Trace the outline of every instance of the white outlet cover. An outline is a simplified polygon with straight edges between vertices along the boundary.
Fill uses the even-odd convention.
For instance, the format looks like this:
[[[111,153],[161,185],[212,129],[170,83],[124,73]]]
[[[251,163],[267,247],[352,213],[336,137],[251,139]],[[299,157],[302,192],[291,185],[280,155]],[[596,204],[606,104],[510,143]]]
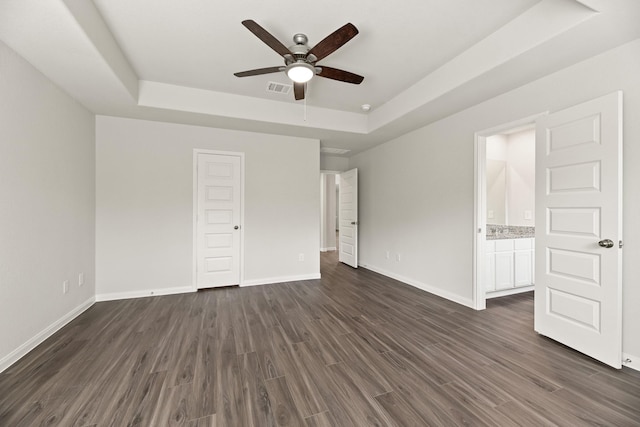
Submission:
[[[69,288],[69,281],[67,280],[66,279],[63,283],[63,293],[66,294],[68,292]]]
[[[78,285],[80,286],[84,285],[84,273],[80,273],[78,277]]]

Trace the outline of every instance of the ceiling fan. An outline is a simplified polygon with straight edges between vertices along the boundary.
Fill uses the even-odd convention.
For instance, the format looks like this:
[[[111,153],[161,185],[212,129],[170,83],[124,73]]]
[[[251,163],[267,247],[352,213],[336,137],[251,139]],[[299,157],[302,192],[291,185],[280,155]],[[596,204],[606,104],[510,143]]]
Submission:
[[[294,83],[294,96],[297,101],[305,98],[305,85],[314,75],[353,84],[359,84],[364,80],[362,76],[346,71],[330,67],[317,65],[318,62],[337,50],[358,34],[358,30],[353,24],[349,23],[338,29],[311,48],[307,45],[308,39],[305,34],[297,34],[293,36],[294,45],[288,48],[262,27],[253,20],[246,20],[241,23],[267,45],[284,58],[285,65],[258,69],[234,73],[238,77],[245,77],[280,72],[284,71]]]

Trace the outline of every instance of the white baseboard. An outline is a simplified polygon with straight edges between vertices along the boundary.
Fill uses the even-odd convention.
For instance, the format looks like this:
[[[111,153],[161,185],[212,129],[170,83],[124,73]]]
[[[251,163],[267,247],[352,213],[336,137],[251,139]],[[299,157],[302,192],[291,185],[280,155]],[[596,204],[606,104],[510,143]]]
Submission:
[[[338,249],[335,247],[327,247],[325,248],[321,248],[320,251],[322,252],[335,251]]]
[[[150,289],[116,293],[96,294],[96,302],[138,298],[156,296],[177,294],[195,292],[192,286],[187,286],[185,287],[164,288],[156,289]]]
[[[7,369],[9,367],[63,327],[89,308],[94,304],[96,298],[92,297],[81,304],[53,323],[6,356],[0,359],[0,373]]]
[[[360,266],[375,272],[402,282],[427,292],[449,300],[474,309],[473,299],[464,298],[458,295],[449,292],[415,280],[390,272],[378,267],[370,265],[360,264]]]
[[[623,353],[623,366],[625,366],[635,370],[640,371],[640,358],[639,356],[635,356],[627,353]]]
[[[488,292],[485,294],[485,298],[488,299],[517,294],[527,292],[533,291],[535,287],[532,285],[520,287],[513,288],[500,290],[496,291]]]
[[[254,280],[246,280],[240,285],[241,287],[252,286],[264,285],[268,284],[289,282],[309,280],[320,279],[321,277],[319,272],[314,274],[303,275],[295,276],[287,276],[267,278]]]

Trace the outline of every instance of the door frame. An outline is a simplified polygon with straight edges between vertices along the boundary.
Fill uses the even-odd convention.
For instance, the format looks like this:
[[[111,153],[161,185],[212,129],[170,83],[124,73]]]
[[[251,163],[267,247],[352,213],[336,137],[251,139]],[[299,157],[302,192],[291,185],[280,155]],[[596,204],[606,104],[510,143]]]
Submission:
[[[243,286],[244,278],[244,250],[245,246],[244,242],[245,236],[244,230],[245,218],[245,202],[244,198],[245,192],[245,152],[239,152],[225,151],[205,149],[193,149],[193,163],[192,170],[193,174],[192,203],[192,246],[193,250],[192,255],[192,287],[193,291],[198,291],[197,282],[197,232],[198,198],[198,173],[197,169],[198,163],[198,155],[203,154],[222,155],[239,157],[241,170],[240,173],[240,187],[241,191],[240,204],[240,255],[239,266],[240,272],[239,286]]]
[[[519,127],[534,124],[538,118],[550,113],[546,111],[479,131],[474,134],[474,216],[473,239],[472,285],[473,291],[473,309],[483,311],[486,307],[486,298],[484,286],[486,255],[486,192],[486,139],[490,136],[512,130]]]
[[[332,170],[320,170],[320,182],[321,188],[320,193],[321,197],[320,206],[320,235],[319,252],[325,252],[322,243],[324,235],[326,231],[326,225],[325,221],[323,217],[325,209],[327,199],[325,190],[323,186],[324,182],[323,178],[327,175],[339,175],[342,171]],[[336,251],[338,246],[338,242],[336,242]],[[338,200],[336,198],[336,205],[338,204]],[[335,225],[338,226],[338,224]]]

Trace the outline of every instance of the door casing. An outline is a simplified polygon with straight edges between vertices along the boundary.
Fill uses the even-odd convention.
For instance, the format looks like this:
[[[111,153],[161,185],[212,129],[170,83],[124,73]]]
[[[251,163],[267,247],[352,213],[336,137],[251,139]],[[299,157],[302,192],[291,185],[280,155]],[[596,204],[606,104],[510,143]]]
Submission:
[[[486,300],[484,284],[485,276],[486,220],[486,139],[493,135],[503,133],[517,128],[535,124],[537,119],[548,114],[548,112],[542,112],[527,117],[484,130],[475,133],[474,155],[475,159],[474,172],[474,203],[475,207],[473,248],[474,252],[473,261],[473,308],[477,310],[484,310],[486,306]]]

